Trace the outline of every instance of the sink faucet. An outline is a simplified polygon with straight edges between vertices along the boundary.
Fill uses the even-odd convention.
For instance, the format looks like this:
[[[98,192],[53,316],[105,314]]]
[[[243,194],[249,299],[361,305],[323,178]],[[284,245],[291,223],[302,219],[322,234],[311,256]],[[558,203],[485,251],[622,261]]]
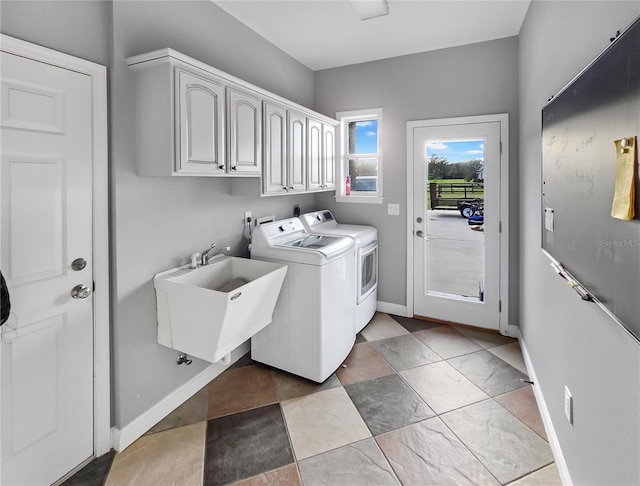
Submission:
[[[212,254],[209,253],[216,247],[216,243],[212,243],[210,247],[202,252],[201,257],[201,265],[207,265],[212,258],[222,252],[226,251],[230,251],[230,246],[222,247],[216,251]]]

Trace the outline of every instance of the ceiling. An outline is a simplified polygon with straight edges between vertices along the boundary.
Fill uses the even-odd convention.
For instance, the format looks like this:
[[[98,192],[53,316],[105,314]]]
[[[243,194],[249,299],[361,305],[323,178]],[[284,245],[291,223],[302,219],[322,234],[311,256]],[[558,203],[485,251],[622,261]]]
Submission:
[[[362,21],[347,0],[213,0],[216,4],[263,37],[314,71],[324,69],[479,42],[518,35],[531,0],[447,0],[443,1],[425,0],[388,0],[390,15]]]

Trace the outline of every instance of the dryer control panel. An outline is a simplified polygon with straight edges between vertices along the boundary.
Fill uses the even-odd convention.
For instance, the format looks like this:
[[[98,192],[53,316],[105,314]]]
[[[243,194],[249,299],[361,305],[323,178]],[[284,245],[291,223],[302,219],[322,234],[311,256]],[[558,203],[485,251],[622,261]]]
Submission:
[[[290,235],[297,232],[302,232],[306,234],[303,223],[296,217],[277,221],[271,223],[267,223],[260,225],[260,229],[269,240],[285,235]]]

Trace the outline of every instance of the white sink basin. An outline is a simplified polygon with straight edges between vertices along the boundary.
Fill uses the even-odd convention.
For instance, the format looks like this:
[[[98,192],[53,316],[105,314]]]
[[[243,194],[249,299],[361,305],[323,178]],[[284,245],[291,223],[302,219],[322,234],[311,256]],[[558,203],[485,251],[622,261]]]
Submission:
[[[210,264],[194,269],[187,265],[157,274],[154,278],[154,286],[156,290],[158,326],[158,343],[213,363],[218,361],[271,322],[273,312],[287,269],[286,265],[241,258],[224,256],[217,258]]]

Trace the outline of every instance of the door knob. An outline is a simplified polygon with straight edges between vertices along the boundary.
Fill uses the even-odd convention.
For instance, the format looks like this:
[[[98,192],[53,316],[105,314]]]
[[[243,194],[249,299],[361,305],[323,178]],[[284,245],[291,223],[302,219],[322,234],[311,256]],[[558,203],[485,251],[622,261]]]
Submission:
[[[80,271],[84,269],[85,268],[87,263],[85,259],[83,258],[76,258],[71,264],[71,266],[72,270],[76,271]]]
[[[75,299],[83,299],[87,298],[90,294],[90,290],[87,286],[83,284],[79,284],[74,287],[71,291],[71,296]]]
[[[417,230],[416,232],[416,236],[420,237],[421,239],[424,235],[424,234],[422,230]]]

